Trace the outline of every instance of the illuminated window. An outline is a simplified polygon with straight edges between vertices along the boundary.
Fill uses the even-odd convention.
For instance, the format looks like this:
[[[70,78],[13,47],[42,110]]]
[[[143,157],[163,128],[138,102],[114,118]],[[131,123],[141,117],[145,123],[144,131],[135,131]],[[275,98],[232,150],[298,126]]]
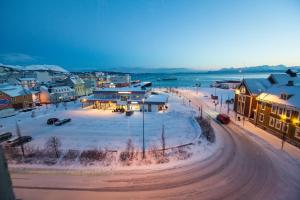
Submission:
[[[275,118],[271,117],[270,116],[269,125],[269,126],[274,127],[275,123]]]
[[[242,93],[246,93],[246,88],[243,86],[240,87],[240,92]]]
[[[281,124],[282,122],[281,121],[277,119],[276,121],[275,128],[279,130],[281,130]]]

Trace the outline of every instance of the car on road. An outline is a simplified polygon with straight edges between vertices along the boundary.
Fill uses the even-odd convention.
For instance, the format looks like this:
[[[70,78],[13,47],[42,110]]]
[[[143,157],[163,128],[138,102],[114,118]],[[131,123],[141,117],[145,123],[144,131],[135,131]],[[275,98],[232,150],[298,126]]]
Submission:
[[[129,110],[125,112],[126,114],[126,116],[130,116],[135,112],[131,110]]]
[[[19,146],[26,143],[30,142],[32,139],[32,137],[30,136],[21,136],[17,138],[17,139],[10,143],[10,146],[13,147]]]
[[[224,114],[218,114],[216,118],[217,120],[223,124],[228,124],[230,121],[230,117],[228,115]]]
[[[54,123],[60,120],[57,118],[49,118],[47,121],[48,126],[49,125],[51,125],[56,124]]]
[[[54,123],[55,126],[59,126],[72,121],[70,120],[72,119],[68,118],[66,119],[60,120]]]
[[[12,137],[12,133],[10,132],[4,132],[6,133],[1,133],[0,136],[0,143],[8,140]]]

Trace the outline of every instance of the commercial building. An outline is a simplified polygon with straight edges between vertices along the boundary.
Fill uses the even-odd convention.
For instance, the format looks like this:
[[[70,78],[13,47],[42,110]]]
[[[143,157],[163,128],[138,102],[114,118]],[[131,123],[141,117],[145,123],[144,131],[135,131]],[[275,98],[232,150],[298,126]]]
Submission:
[[[121,108],[128,110],[138,111],[142,110],[142,106],[144,106],[145,111],[158,111],[166,109],[166,104],[168,99],[165,95],[159,94],[152,94],[150,90],[145,88],[137,87],[123,87],[121,88],[103,88],[94,90],[93,94],[94,95],[82,101],[89,105],[93,105],[93,107],[97,109],[110,110]]]

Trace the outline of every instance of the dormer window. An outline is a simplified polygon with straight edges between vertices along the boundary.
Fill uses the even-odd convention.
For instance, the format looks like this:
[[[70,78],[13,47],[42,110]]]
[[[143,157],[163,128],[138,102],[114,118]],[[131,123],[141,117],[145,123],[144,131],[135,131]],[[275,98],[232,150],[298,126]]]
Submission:
[[[282,93],[280,96],[281,99],[286,100],[288,99],[288,95],[286,93]]]

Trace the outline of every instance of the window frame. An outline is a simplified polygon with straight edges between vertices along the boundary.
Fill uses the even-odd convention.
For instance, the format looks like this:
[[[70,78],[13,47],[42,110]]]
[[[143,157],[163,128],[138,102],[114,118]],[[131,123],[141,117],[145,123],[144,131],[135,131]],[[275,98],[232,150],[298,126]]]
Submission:
[[[264,121],[264,113],[259,113],[259,121],[263,123]]]
[[[272,103],[271,112],[272,114],[276,114],[277,112],[278,106],[273,104]],[[274,110],[275,107],[275,112]]]
[[[290,119],[292,115],[292,110],[290,109],[285,109],[285,115],[287,119]],[[288,110],[290,114],[289,113],[289,117],[287,114]]]
[[[270,127],[274,127],[275,125],[275,121],[277,120],[273,117],[270,117],[269,120],[269,125]],[[271,122],[272,120],[272,124]]]
[[[276,119],[275,128],[275,129],[280,130],[281,130],[282,122],[278,119]],[[278,124],[281,126],[277,127],[277,125]]]
[[[283,108],[279,106],[278,105],[277,114],[279,115],[283,115],[284,111],[284,108]],[[281,113],[278,112],[281,110]]]

